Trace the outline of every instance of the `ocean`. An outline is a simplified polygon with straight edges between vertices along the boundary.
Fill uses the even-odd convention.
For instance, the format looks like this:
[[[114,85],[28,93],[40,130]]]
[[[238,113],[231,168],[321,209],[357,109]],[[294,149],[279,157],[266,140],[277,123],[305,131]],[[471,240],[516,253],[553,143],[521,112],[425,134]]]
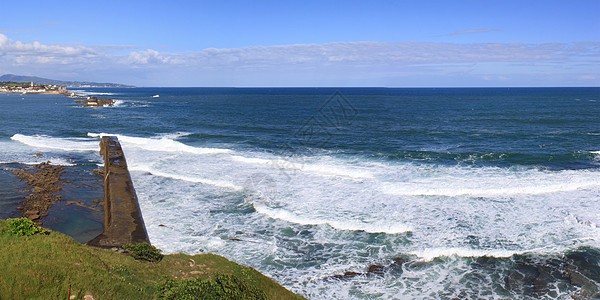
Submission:
[[[123,147],[151,243],[167,253],[215,253],[263,272],[287,288],[310,299],[476,299],[567,299],[590,296],[600,292],[600,88],[87,88],[72,92],[117,100],[117,106],[100,108],[81,107],[70,98],[57,95],[0,94],[0,218],[16,216],[25,186],[10,171],[47,160],[65,167],[73,182],[88,178],[84,194],[75,186],[65,187],[68,199],[102,197],[101,184],[89,171],[103,164],[97,148],[101,135],[117,135]],[[101,231],[101,213],[70,205],[69,222],[56,217],[68,206],[58,202],[48,227],[77,236],[82,242]]]

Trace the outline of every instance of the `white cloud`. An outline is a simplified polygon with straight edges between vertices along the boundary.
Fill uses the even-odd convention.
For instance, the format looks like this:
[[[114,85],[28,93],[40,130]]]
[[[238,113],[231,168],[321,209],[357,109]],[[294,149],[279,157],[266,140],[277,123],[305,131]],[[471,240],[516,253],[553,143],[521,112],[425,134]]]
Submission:
[[[12,55],[13,56],[33,56],[56,57],[92,56],[97,55],[95,51],[89,47],[81,46],[55,45],[45,45],[38,42],[28,43],[23,43],[19,41],[13,41],[3,34],[0,34],[0,56]]]
[[[256,65],[260,66],[310,64],[317,66],[327,66],[335,64],[354,65],[387,65],[391,64],[402,65],[442,63],[522,62],[564,60],[572,56],[586,56],[600,57],[600,43],[562,44],[524,44],[514,43],[510,44],[496,43],[464,44],[417,42],[390,43],[372,42],[338,42],[319,45],[313,44],[214,49],[210,48],[199,52],[181,53],[161,53],[150,49],[138,52],[131,52],[129,57],[131,62],[149,64],[153,63],[194,64],[201,66],[223,66],[230,65],[239,67]]]
[[[433,78],[452,83],[470,78],[510,85],[513,78],[529,78],[535,75],[542,82],[544,74],[561,74],[569,69],[570,78],[585,80],[588,85],[592,79],[600,78],[600,42],[530,44],[518,43],[486,43],[464,44],[420,42],[338,42],[323,44],[300,44],[230,48],[210,48],[193,52],[163,52],[151,49],[122,52],[126,50],[140,48],[135,46],[97,46],[26,43],[12,40],[0,33],[0,73],[28,74],[51,77],[57,72],[71,75],[71,79],[113,81],[117,78],[124,83],[155,85],[256,85],[334,85],[341,82],[347,85],[400,85],[412,78],[421,78],[419,84]]]
[[[168,63],[171,59],[166,55],[162,55],[158,52],[152,49],[148,49],[144,51],[132,52],[130,53],[128,58],[130,63],[137,64],[159,64]]]

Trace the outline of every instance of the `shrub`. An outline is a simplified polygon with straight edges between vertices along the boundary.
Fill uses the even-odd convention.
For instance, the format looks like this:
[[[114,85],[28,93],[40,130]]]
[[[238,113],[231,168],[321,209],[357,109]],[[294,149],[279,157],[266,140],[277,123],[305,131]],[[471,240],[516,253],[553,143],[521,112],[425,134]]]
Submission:
[[[205,279],[193,278],[177,280],[171,278],[167,279],[159,285],[159,299],[250,299],[269,299],[264,292],[256,288],[250,286],[236,276],[232,275],[220,274],[213,279]]]
[[[160,261],[163,257],[160,250],[146,242],[140,242],[142,243],[131,244],[127,244],[122,247],[127,250],[134,258],[140,260],[144,260],[152,262],[156,262]]]
[[[30,220],[26,218],[16,218],[12,219],[7,219],[8,228],[8,232],[14,235],[19,236],[30,236],[36,234],[49,234],[50,230],[41,227],[37,225]]]

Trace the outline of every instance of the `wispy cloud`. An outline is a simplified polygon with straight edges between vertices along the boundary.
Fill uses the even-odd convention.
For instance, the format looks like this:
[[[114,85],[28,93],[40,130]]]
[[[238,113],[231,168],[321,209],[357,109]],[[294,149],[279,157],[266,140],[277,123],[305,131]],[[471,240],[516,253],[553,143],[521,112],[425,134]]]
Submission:
[[[464,44],[421,42],[340,42],[321,44],[300,44],[230,48],[210,48],[199,51],[183,52],[165,52],[154,49],[138,50],[138,46],[98,46],[28,43],[13,40],[0,33],[0,73],[24,73],[49,76],[43,72],[61,72],[75,76],[80,73],[80,79],[112,81],[117,78],[126,83],[164,85],[170,84],[201,85],[298,85],[337,84],[341,82],[347,85],[368,84],[396,84],[417,78],[424,82],[433,78],[453,81],[476,77],[486,82],[495,81],[510,85],[510,78],[536,78],[543,81],[542,76],[564,72],[569,68],[570,73],[564,76],[589,82],[600,78],[600,42],[527,44],[523,43],[478,43]],[[108,76],[104,78],[89,78],[90,74]]]
[[[337,42],[324,44],[308,44],[255,47],[229,48],[219,49],[212,48],[197,52],[181,53],[161,53],[151,49],[130,53],[129,62],[137,64],[152,64],[156,63],[209,65],[222,67],[227,66],[311,65],[320,66],[345,65],[395,65],[459,63],[512,62],[528,62],[558,60],[563,60],[573,55],[600,57],[600,43],[587,43],[565,44],[560,43],[542,44],[502,43],[485,43],[463,44],[419,42],[385,43],[381,42]]]
[[[48,44],[42,44],[38,42],[28,43],[23,43],[19,41],[14,41],[2,34],[0,34],[0,57],[7,56],[18,58],[32,57],[36,58],[56,58],[58,59],[62,58],[66,59],[81,58],[81,57],[88,58],[97,54],[92,48],[84,46],[58,45]]]
[[[445,34],[444,36],[450,36],[464,34],[481,33],[486,32],[501,31],[501,29],[474,29],[470,30],[458,31]]]

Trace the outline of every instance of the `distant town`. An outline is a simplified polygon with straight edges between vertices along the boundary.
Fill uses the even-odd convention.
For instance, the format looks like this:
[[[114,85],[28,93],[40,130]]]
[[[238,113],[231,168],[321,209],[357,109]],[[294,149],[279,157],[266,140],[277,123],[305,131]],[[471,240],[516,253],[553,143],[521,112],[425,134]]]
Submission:
[[[0,82],[0,93],[10,93],[33,94],[57,94],[70,95],[66,87],[62,86],[45,84],[41,84],[32,82],[27,83],[21,82]]]
[[[57,94],[77,98],[85,98],[85,97],[68,91],[66,87],[57,85],[35,83],[33,82],[26,83],[22,82],[0,82],[0,93],[36,94]],[[115,102],[113,99],[100,99],[91,96],[84,99],[80,99],[73,101],[76,103],[81,103],[85,106],[94,106],[98,107],[107,106],[113,106]]]

